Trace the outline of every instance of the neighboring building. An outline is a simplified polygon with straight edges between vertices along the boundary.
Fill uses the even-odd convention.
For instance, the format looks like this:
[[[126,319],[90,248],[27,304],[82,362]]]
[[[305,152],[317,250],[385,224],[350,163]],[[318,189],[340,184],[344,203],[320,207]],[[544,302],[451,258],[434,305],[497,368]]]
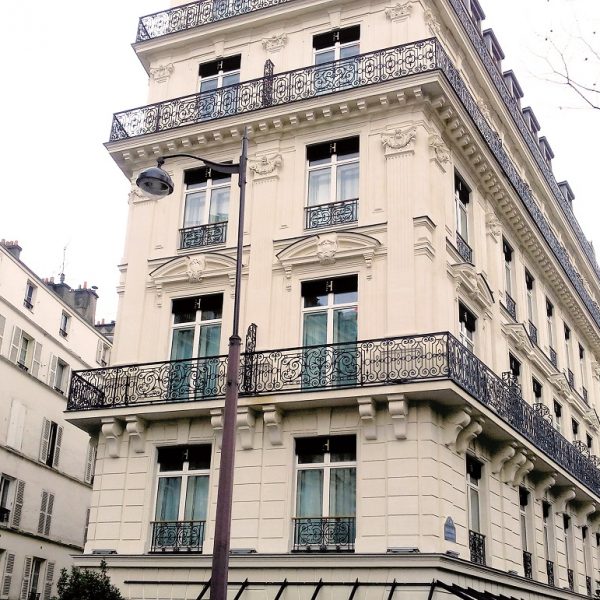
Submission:
[[[244,347],[232,528],[231,594],[238,598],[438,599],[448,591],[462,598],[567,598],[600,588],[600,423],[600,267],[572,212],[573,191],[552,176],[552,151],[531,109],[520,107],[521,89],[513,72],[502,72],[503,53],[492,30],[481,31],[483,12],[476,0],[275,0],[214,2],[180,5],[141,19],[135,50],[150,77],[149,105],[115,114],[107,150],[131,182],[161,154],[194,153],[219,161],[238,160],[243,126],[250,130],[250,161],[243,261],[242,326],[251,328]],[[227,342],[231,321],[238,200],[237,182],[181,157],[165,163],[176,184],[174,195],[156,200],[132,186],[112,368],[74,375],[69,400],[69,420],[98,438],[98,454],[88,541],[78,564],[97,567],[103,550],[113,578],[129,600],[206,597],[213,539]]]
[[[71,370],[100,367],[99,358],[109,354],[111,345],[93,326],[97,294],[89,288],[73,290],[63,282],[57,284],[39,279],[20,259],[21,249],[17,242],[0,242],[0,598],[12,600],[49,600],[56,592],[56,585],[61,568],[72,566],[72,554],[82,553],[89,514],[96,447],[88,435],[65,421],[65,413]]]

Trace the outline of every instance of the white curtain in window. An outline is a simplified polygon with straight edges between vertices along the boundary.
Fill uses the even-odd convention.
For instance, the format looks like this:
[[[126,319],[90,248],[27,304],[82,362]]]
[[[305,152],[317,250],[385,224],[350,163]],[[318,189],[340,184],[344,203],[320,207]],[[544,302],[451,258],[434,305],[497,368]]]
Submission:
[[[311,469],[309,470],[302,470],[298,472],[296,511],[296,517],[321,517],[323,513],[322,510],[323,486],[323,471],[319,469]]]
[[[209,219],[209,223],[214,223],[223,222],[228,220],[228,215],[229,195],[230,191],[229,186],[225,188],[212,189],[211,198]]]
[[[329,516],[352,517],[355,515],[356,482],[356,473],[354,468],[335,468],[330,471],[329,513]]]
[[[358,198],[359,192],[358,188],[359,174],[359,166],[356,162],[352,164],[342,165],[338,167],[337,176],[337,191],[336,200],[340,201]]]
[[[201,521],[206,520],[208,491],[208,476],[194,476],[188,478],[187,487],[184,519],[191,521]]]
[[[189,194],[186,197],[186,202],[184,220],[184,228],[197,226],[203,224],[204,224],[204,219],[206,200],[206,195],[205,191]]]
[[[309,175],[308,206],[314,206],[324,204],[330,202],[331,170],[329,166],[327,168],[311,171]]]
[[[181,477],[160,477],[159,482],[156,507],[156,521],[177,521],[179,516],[179,505],[181,489]]]

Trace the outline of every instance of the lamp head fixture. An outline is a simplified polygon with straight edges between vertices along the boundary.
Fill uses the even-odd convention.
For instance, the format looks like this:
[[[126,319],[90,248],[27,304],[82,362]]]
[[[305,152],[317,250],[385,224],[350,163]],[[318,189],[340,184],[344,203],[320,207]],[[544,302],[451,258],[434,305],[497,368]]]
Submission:
[[[174,185],[170,176],[162,167],[164,160],[162,158],[157,161],[157,166],[148,168],[141,172],[136,180],[136,185],[146,194],[155,197],[163,197],[171,194],[174,189]]]

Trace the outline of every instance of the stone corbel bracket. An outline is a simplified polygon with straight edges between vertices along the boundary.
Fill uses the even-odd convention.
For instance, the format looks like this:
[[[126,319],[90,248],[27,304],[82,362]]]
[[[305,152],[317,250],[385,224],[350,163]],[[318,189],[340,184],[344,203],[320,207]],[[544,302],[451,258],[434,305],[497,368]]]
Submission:
[[[255,413],[252,409],[245,407],[241,408],[238,408],[237,417],[237,427],[239,435],[241,448],[245,450],[249,450],[253,449],[253,445],[256,422],[256,417]]]
[[[217,408],[210,411],[211,419],[211,425],[213,428],[215,435],[215,440],[218,448],[220,449],[222,444],[223,418],[223,411],[221,408]]]
[[[554,505],[554,509],[557,514],[564,513],[566,512],[566,508],[568,503],[575,498],[576,492],[574,487],[568,487],[559,489],[555,497]]]
[[[470,424],[471,420],[471,409],[465,406],[455,410],[446,416],[445,420],[444,435],[444,444],[448,447],[455,449],[460,432]]]
[[[535,485],[535,498],[540,501],[544,499],[548,490],[555,485],[556,481],[557,473],[553,472],[551,473],[543,474],[542,478],[537,481]]]
[[[588,525],[588,518],[591,514],[595,513],[597,509],[595,503],[591,502],[584,502],[579,508],[576,512],[576,524],[581,527]]]
[[[394,434],[397,440],[407,439],[407,420],[409,408],[407,399],[404,394],[388,395],[388,409],[392,422]]]
[[[263,419],[266,430],[268,434],[271,445],[276,446],[281,446],[283,443],[283,428],[282,424],[283,418],[283,414],[281,410],[273,405],[268,405],[263,407]]]
[[[136,416],[128,416],[126,419],[126,428],[129,438],[130,445],[136,453],[145,453],[146,431],[146,422],[142,419]]]
[[[377,440],[376,407],[375,400],[371,397],[360,397],[356,400],[358,401],[359,414],[361,421],[361,429],[366,440]]]
[[[106,441],[107,452],[110,457],[115,458],[119,457],[122,437],[124,429],[122,421],[114,418],[103,418],[102,421],[101,431]]]
[[[473,417],[468,425],[461,430],[456,438],[455,447],[456,452],[461,455],[465,453],[469,445],[476,437],[480,435],[483,430],[484,419],[480,417]]]
[[[490,465],[491,473],[497,475],[501,472],[506,462],[515,456],[517,445],[515,441],[502,445],[498,448],[492,457]]]
[[[501,474],[501,479],[503,483],[509,483],[513,485],[519,470],[524,466],[528,459],[524,450],[519,448],[515,452],[514,456],[507,461],[504,465]]]
[[[516,487],[521,485],[528,474],[532,471],[534,467],[534,463],[536,459],[532,454],[527,455],[525,463],[521,467],[516,473],[512,485]]]

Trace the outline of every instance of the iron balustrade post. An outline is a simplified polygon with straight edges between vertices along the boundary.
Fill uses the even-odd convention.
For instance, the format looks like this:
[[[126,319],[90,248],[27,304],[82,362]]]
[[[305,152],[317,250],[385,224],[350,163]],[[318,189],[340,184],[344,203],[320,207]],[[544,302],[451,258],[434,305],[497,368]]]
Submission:
[[[242,265],[244,218],[248,143],[247,130],[245,128],[242,143],[242,149],[239,165],[239,183],[240,192],[237,243],[232,335],[229,339],[229,347],[226,380],[226,390],[224,408],[221,453],[213,549],[210,600],[227,600],[227,591],[233,487],[236,435],[237,408],[239,389],[239,376],[241,339],[239,335],[241,273]]]

